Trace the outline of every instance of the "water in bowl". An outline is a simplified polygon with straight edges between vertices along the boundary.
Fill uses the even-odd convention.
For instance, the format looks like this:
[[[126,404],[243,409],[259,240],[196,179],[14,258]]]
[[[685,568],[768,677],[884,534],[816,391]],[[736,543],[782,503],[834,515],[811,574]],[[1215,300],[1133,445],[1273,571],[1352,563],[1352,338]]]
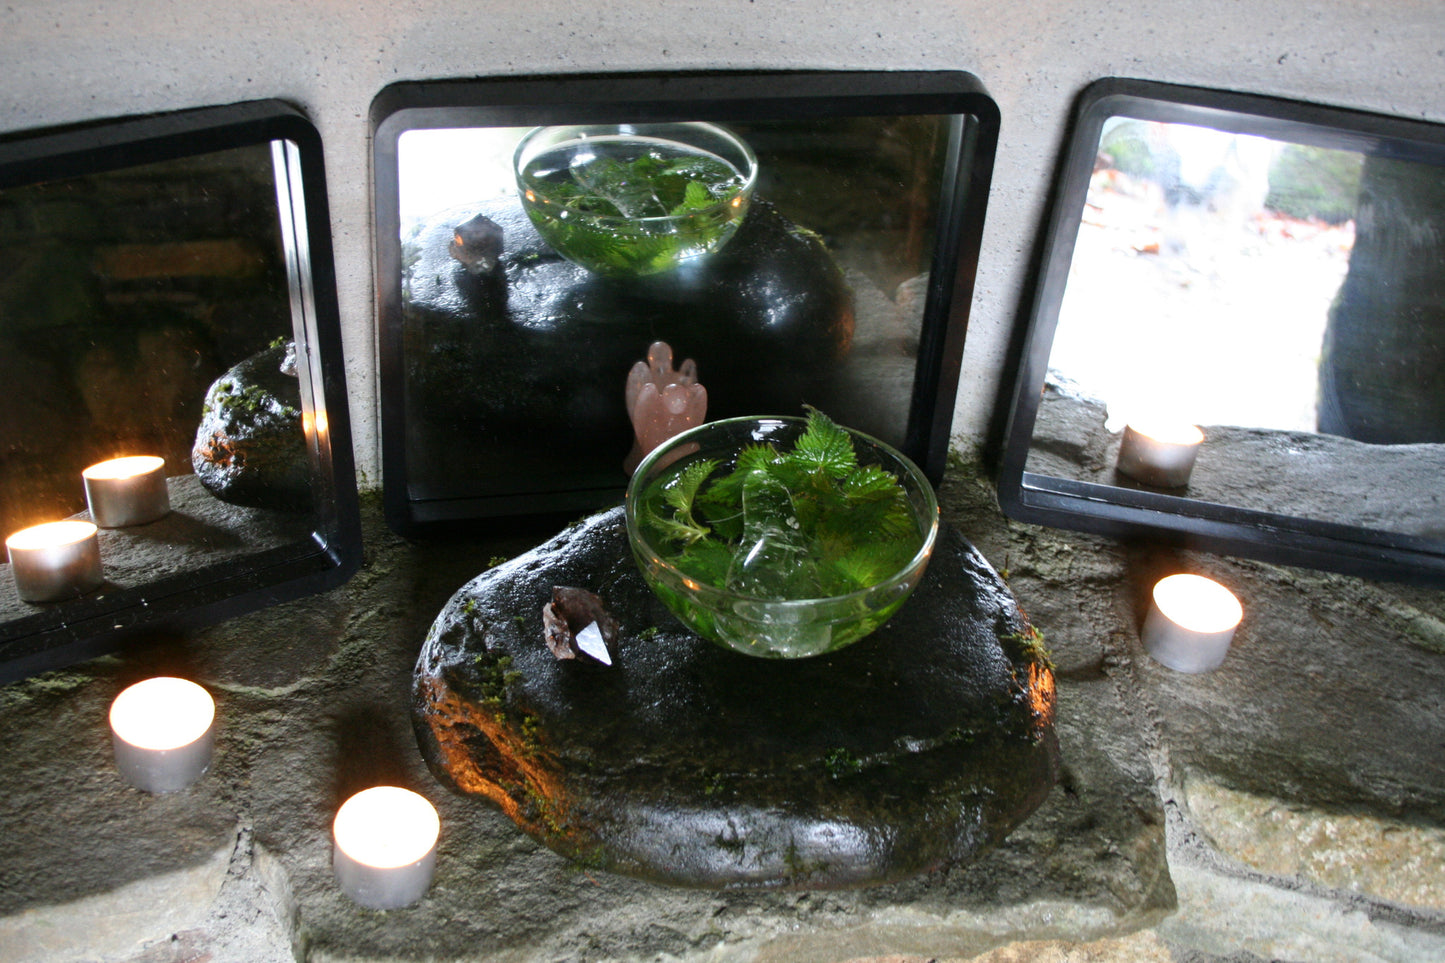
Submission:
[[[715,154],[666,139],[618,134],[576,138],[545,149],[526,163],[520,174],[524,207],[543,238],[566,258],[600,273],[624,276],[653,274],[720,248],[737,229],[746,210],[746,176],[726,160]]]

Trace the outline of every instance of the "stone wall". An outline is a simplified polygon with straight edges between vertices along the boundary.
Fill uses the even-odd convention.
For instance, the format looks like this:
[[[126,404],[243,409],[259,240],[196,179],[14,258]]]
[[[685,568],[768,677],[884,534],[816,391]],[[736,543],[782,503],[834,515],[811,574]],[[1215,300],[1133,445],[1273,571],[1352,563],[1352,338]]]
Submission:
[[[431,778],[417,751],[408,711],[412,667],[430,622],[454,591],[498,558],[519,553],[551,532],[480,541],[405,542],[386,533],[375,502],[367,503],[367,564],[345,588],[238,619],[187,638],[156,639],[93,662],[0,688],[0,840],[0,959],[110,963],[440,960],[628,960],[767,961],[922,960],[1252,963],[1268,960],[1415,962],[1445,957],[1445,770],[1438,747],[1445,742],[1445,600],[1439,592],[1095,539],[1005,521],[986,482],[959,461],[940,491],[948,518],[993,562],[1049,645],[1058,678],[1056,728],[1065,769],[1045,804],[998,846],[977,860],[885,886],[842,892],[730,892],[657,886],[572,864],[530,839],[488,801],[449,793]],[[435,884],[417,907],[385,913],[360,909],[339,892],[331,876],[329,819],[349,794],[381,781],[416,788],[438,805],[443,825]],[[111,765],[105,707],[126,683],[168,671],[201,681],[218,697],[218,747],[213,769],[188,791],[153,797],[124,786]],[[1223,667],[1202,676],[1179,675],[1148,659],[1137,639],[1145,595],[1158,575],[1184,568],[1219,578],[1240,594],[1247,614]]]

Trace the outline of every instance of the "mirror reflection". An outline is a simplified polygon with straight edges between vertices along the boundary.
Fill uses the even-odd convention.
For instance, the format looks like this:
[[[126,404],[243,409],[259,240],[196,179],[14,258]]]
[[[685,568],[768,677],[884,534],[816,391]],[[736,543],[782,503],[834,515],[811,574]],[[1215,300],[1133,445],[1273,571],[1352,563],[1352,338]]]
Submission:
[[[1280,133],[1153,119],[1145,113],[1106,115],[1100,125],[1025,465],[1031,473],[1418,537],[1445,549],[1445,514],[1436,491],[1445,466],[1445,177],[1439,159],[1380,149],[1365,138],[1311,136],[1305,128]],[[1179,456],[1162,443],[1171,425],[1202,430],[1191,470],[1182,474],[1139,469],[1137,443],[1153,446],[1145,460]]]
[[[940,202],[964,122],[956,116],[921,114],[802,120],[407,129],[397,135],[396,158],[401,270],[400,313],[405,421],[387,436],[405,457],[387,472],[389,490],[404,478],[409,505],[425,517],[430,507],[492,499],[497,511],[539,509],[534,494],[570,507],[601,503],[620,494],[634,437],[623,395],[629,371],[657,341],[667,342],[677,362],[694,361],[710,419],[762,413],[800,413],[806,403],[896,446],[907,447],[939,229]],[[935,325],[942,325],[943,302],[934,300]]]
[[[0,377],[8,397],[0,413],[0,531],[12,544],[0,563],[0,622],[7,643],[56,632],[73,639],[92,618],[112,629],[269,586],[301,573],[283,565],[319,555],[317,532],[328,531],[336,509],[317,502],[328,491],[329,441],[316,427],[326,412],[309,368],[316,363],[315,315],[305,238],[298,144],[207,129],[196,135],[197,152],[176,157],[183,149],[119,143],[99,159],[90,151],[109,134],[80,139],[82,151],[48,164],[43,148],[14,147],[0,189]],[[100,567],[73,560],[76,522],[89,522]],[[241,122],[275,123],[262,109],[237,104]],[[138,152],[149,159],[126,167],[119,159]],[[62,133],[46,143],[71,144]],[[0,658],[19,658],[13,645]],[[280,125],[300,120],[289,112]]]

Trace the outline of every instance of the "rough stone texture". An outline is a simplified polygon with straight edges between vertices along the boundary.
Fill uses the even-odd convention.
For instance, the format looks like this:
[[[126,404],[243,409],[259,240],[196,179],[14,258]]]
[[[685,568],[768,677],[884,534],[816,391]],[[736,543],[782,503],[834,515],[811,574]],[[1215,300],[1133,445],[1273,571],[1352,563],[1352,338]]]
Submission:
[[[1279,581],[1278,598],[1321,606],[1327,622],[1286,605],[1266,630],[1299,654],[1292,675],[1235,672],[1239,654],[1261,645],[1253,627],[1211,680],[1175,678],[1148,661],[1137,641],[1138,603],[1150,580],[1138,554],[1101,539],[1006,522],[985,482],[957,463],[939,492],[947,516],[998,569],[1032,621],[1043,630],[1058,671],[1057,734],[1065,770],[1059,786],[1027,821],[974,863],[867,890],[829,892],[708,892],[661,886],[575,866],[521,833],[511,821],[435,784],[415,747],[408,704],[416,655],[430,624],[450,597],[498,556],[516,556],[550,533],[408,544],[387,534],[376,502],[367,502],[364,570],[340,590],[258,612],[183,639],[159,639],[94,662],[0,688],[0,900],[0,948],[26,909],[46,911],[132,883],[202,866],[229,844],[233,849],[226,881],[200,924],[179,934],[157,916],[146,944],[124,955],[78,954],[99,963],[177,963],[210,955],[215,962],[419,960],[688,960],[741,963],[886,959],[1051,959],[1188,963],[1445,960],[1445,914],[1274,871],[1263,853],[1256,869],[1218,850],[1180,788],[1200,779],[1316,817],[1347,813],[1391,827],[1403,819],[1389,798],[1350,787],[1344,759],[1304,785],[1291,759],[1327,757],[1341,718],[1299,708],[1326,706],[1342,690],[1373,712],[1377,751],[1368,786],[1415,785],[1409,796],[1426,800],[1440,742],[1397,737],[1378,721],[1405,675],[1422,675],[1420,692],[1445,690],[1434,626],[1445,616],[1445,594],[1195,555],[1170,555],[1169,561],[1251,583],[1263,573]],[[416,908],[388,913],[360,910],[338,892],[330,875],[329,821],[344,797],[378,781],[416,787],[438,804],[443,826],[436,884]],[[179,797],[146,797],[124,787],[110,767],[104,708],[125,683],[166,670],[191,676],[216,692],[222,722],[214,771]],[[1190,705],[1227,676],[1233,692],[1215,691],[1207,714]],[[1343,786],[1356,794],[1352,807],[1318,801]],[[1276,605],[1273,597],[1245,601],[1254,616]],[[1437,827],[1420,805],[1408,825]],[[1317,674],[1327,655],[1342,674]],[[1378,657],[1390,679],[1369,674]]]
[[[501,808],[533,837],[586,866],[691,886],[824,889],[881,883],[972,859],[1004,837],[1050,794],[1058,762],[1052,727],[1055,685],[1042,653],[1023,644],[1030,628],[994,571],[951,526],[944,525],[924,579],[903,609],[871,636],[827,657],[781,661],[756,659],[726,651],[683,628],[648,588],[632,559],[620,506],[574,525],[535,550],[485,573],[456,593],[435,622],[417,664],[415,714],[422,752],[441,781]],[[558,585],[595,589],[620,627],[609,668],[587,659],[559,660],[545,643],[540,611]]]
[[[229,847],[194,868],[182,869],[130,883],[106,893],[63,904],[26,910],[12,918],[6,929],[5,955],[9,959],[71,959],[89,956],[120,956],[136,951],[155,939],[157,932],[167,930],[176,935],[195,929],[205,918],[221,890],[230,856]]]
[[[1216,671],[1193,677],[1170,671],[1143,655],[1135,635],[1128,636],[1138,685],[1148,694],[1176,771],[1209,773],[1225,787],[1337,812],[1358,812],[1435,826],[1445,825],[1445,753],[1423,750],[1445,744],[1445,659],[1431,630],[1445,612],[1441,592],[1399,585],[1371,584],[1341,576],[1245,561],[1137,548],[1127,553],[1132,597],[1120,598],[1124,618],[1142,619],[1149,589],[1163,574],[1186,569],[1215,578],[1235,590],[1246,612],[1225,663]]]
[[[1437,912],[1445,911],[1441,872],[1445,864],[1445,829],[1347,813],[1332,813],[1287,803],[1278,799],[1230,790],[1202,778],[1188,780],[1182,799],[1198,829],[1226,856],[1272,876],[1302,877],[1329,888],[1367,894],[1380,899]]]
[[[1241,878],[1237,875],[1201,868],[1181,859],[1170,862],[1180,896],[1180,912],[1163,921],[1156,930],[1180,963],[1260,963],[1267,961],[1299,961],[1420,963],[1445,958],[1445,941],[1437,920],[1393,916],[1374,905],[1342,901],[1333,895],[1299,891],[1267,879]]]
[[[1105,405],[1050,384],[1043,392],[1026,471],[1104,485],[1146,490],[1220,504],[1421,536],[1438,541],[1445,537],[1445,507],[1433,481],[1445,474],[1445,444],[1375,445],[1327,434],[1204,425],[1205,438],[1186,489],[1151,489],[1115,471],[1123,431],[1107,431]]]
[[[228,504],[211,495],[192,473],[167,478],[171,512],[150,524],[114,529],[101,529],[98,534],[105,583],[91,599],[98,599],[107,594],[132,590],[217,566],[223,566],[266,551],[310,539],[314,521],[309,515]],[[88,603],[32,604],[20,600],[7,562],[0,553],[0,623],[5,623],[3,635],[20,638],[40,625],[50,625],[65,617],[65,611],[83,607]],[[89,520],[88,512],[73,517]]]
[[[236,364],[217,379],[207,391],[191,459],[197,477],[215,497],[234,504],[288,511],[311,511],[311,462],[302,425],[302,404],[295,366],[295,345],[275,345]]]

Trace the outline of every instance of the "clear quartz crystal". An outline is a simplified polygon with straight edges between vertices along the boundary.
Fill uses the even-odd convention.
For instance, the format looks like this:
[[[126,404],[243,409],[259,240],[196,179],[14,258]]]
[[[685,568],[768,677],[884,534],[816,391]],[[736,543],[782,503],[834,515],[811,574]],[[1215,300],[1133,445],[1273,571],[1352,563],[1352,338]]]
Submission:
[[[754,598],[789,599],[808,598],[820,595],[820,586],[807,541],[802,535],[787,488],[764,472],[755,472],[744,484],[742,501],[744,518],[742,537],[727,576],[726,587],[731,591]]]
[[[594,621],[578,632],[574,638],[577,648],[584,653],[607,665],[612,665],[611,658],[598,623]]]

